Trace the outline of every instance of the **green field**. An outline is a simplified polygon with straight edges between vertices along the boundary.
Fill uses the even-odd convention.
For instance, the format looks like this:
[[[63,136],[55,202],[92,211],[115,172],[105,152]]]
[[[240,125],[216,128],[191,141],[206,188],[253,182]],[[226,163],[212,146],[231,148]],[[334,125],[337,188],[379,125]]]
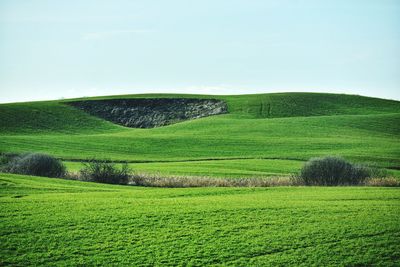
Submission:
[[[283,187],[257,188],[158,188],[110,185],[59,179],[0,173],[0,266],[261,266],[400,266],[400,192],[398,188],[373,187]],[[92,158],[127,162],[135,173],[154,174],[164,176],[196,176],[237,178],[286,177],[298,171],[306,160],[315,156],[338,155],[355,162],[367,163],[387,170],[390,176],[400,178],[400,102],[352,95],[296,93],[231,96],[169,95],[138,95],[99,97],[93,99],[149,97],[191,97],[224,99],[228,104],[229,113],[152,129],[135,129],[119,126],[85,113],[66,104],[67,100],[8,104],[0,104],[0,153],[44,152],[60,158],[71,172],[77,172],[82,166],[82,161]]]
[[[69,265],[124,265],[128,266],[147,265],[231,265],[235,266],[286,265],[321,265],[325,266],[352,265],[369,265],[398,266],[400,262],[400,193],[399,189],[354,187],[330,188],[299,187],[289,188],[212,188],[160,189],[106,185],[47,178],[0,174],[0,201],[1,205],[0,250],[1,265]]]
[[[350,266],[398,266],[400,262],[400,196],[399,189],[358,187],[333,188],[313,187],[237,188],[210,188],[162,189],[106,185],[47,178],[0,174],[0,201],[1,205],[0,238],[0,265],[27,266],[49,265],[68,266],[109,265],[142,266],[166,265],[173,266],[191,265],[195,266],[218,265],[243,266],[289,265]]]
[[[397,177],[400,164],[400,147],[399,143],[400,125],[400,102],[359,96],[347,95],[303,93],[228,96],[174,95],[135,95],[92,98],[96,99],[152,97],[184,97],[217,98],[225,100],[228,104],[229,114],[214,116],[175,124],[169,126],[151,129],[134,129],[122,127],[92,116],[65,104],[69,100],[7,104],[0,105],[0,152],[18,153],[31,151],[48,153],[67,161],[92,158],[129,161],[138,172],[158,173],[168,175],[191,175],[229,177],[270,176],[279,175],[286,176],[300,168],[301,162],[317,156],[338,155],[355,162],[370,163],[383,168],[391,168],[390,172]],[[77,165],[70,164],[72,171]]]
[[[247,160],[217,160],[193,161],[171,162],[159,162],[137,163],[131,163],[127,165],[135,172],[141,174],[140,173],[170,176],[189,176],[222,177],[228,177],[232,178],[239,177],[259,177],[282,176],[286,176],[297,171],[301,167],[303,163],[302,161],[288,160],[249,159]],[[79,171],[83,167],[81,162],[64,162],[68,170],[75,172]],[[396,178],[398,173],[394,171]]]

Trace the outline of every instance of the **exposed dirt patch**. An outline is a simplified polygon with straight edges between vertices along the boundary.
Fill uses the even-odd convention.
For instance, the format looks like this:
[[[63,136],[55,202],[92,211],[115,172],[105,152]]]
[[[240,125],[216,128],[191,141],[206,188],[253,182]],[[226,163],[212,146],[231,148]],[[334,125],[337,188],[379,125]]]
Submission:
[[[101,100],[91,100],[70,102],[66,103],[93,115],[123,126],[137,128],[151,128],[163,126],[187,120],[227,113],[228,111],[227,105],[224,101],[215,99],[199,99],[177,98],[157,98],[147,99],[144,98],[140,99],[123,99]]]

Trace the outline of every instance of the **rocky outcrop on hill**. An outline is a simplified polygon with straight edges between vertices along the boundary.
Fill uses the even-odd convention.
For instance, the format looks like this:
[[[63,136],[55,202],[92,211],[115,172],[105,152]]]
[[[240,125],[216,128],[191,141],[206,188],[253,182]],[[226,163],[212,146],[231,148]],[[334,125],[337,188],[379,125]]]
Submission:
[[[100,117],[111,122],[128,127],[139,128],[150,128],[163,126],[186,120],[227,113],[228,112],[227,105],[224,101],[215,99],[200,99],[178,98],[141,98],[136,99],[121,99],[99,100],[91,100],[70,102],[66,103],[84,111],[91,115]]]

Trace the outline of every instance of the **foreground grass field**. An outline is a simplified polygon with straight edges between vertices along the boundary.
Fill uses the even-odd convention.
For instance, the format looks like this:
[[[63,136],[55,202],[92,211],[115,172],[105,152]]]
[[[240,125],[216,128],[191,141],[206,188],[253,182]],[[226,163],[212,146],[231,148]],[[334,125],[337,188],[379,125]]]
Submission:
[[[400,190],[392,188],[343,187],[339,188],[310,187],[248,188],[221,188],[161,189],[106,185],[47,178],[0,174],[0,216],[0,265],[30,266],[79,265],[123,265],[127,266],[182,265],[202,266],[208,265],[255,266],[276,265],[363,266],[367,265],[396,266],[400,265]]]
[[[270,94],[231,96],[171,95],[134,95],[107,97],[98,97],[92,99],[154,97],[180,97],[219,98],[228,102],[229,114],[199,119],[153,129],[134,129],[122,127],[92,116],[65,104],[69,100],[10,104],[0,104],[0,152],[18,153],[31,151],[48,153],[67,161],[93,158],[126,161],[136,164],[137,171],[156,172],[165,175],[192,175],[232,177],[287,175],[301,166],[301,162],[317,156],[340,155],[352,161],[370,163],[394,172],[400,168],[400,102],[396,101],[348,95],[296,93]]]

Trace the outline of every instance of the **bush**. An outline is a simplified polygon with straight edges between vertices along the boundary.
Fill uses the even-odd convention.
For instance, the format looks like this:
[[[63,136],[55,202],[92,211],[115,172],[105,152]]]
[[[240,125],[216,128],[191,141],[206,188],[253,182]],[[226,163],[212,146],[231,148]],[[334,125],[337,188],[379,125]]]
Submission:
[[[62,177],[66,174],[66,169],[63,163],[57,159],[52,156],[44,154],[38,153],[29,153],[14,157],[8,161],[4,168],[5,171],[13,173],[31,175],[49,177]]]
[[[339,157],[328,156],[323,158],[314,158],[310,160],[305,164],[296,178],[300,181],[298,182],[305,185],[321,185],[325,186],[348,185],[357,185],[363,183],[367,178],[372,176],[376,171],[365,166],[352,164]]]
[[[7,166],[11,160],[14,156],[10,154],[6,153],[1,153],[0,156],[0,171],[7,171]]]
[[[91,181],[103,183],[116,184],[127,184],[129,179],[130,171],[129,167],[126,163],[122,165],[121,169],[118,169],[115,164],[105,161],[101,161],[91,160],[85,164],[84,162],[84,167],[80,170],[80,174],[83,179],[87,181]]]

